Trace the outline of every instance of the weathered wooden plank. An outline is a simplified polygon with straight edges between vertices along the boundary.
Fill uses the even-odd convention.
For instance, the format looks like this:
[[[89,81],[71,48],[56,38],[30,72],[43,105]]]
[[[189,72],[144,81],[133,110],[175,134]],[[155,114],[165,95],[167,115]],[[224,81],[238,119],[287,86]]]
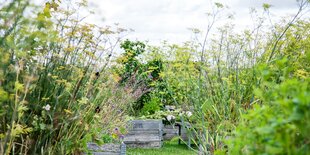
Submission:
[[[160,132],[159,129],[155,130],[154,129],[150,129],[148,130],[144,129],[142,130],[130,130],[128,134],[157,134],[157,136]]]
[[[146,139],[145,137],[141,138],[143,137],[136,138],[138,137],[130,137],[132,138],[127,138],[126,141],[126,143],[135,142],[148,142],[161,141],[161,139],[159,137],[155,138],[148,138]]]
[[[124,137],[136,137],[142,139],[140,138],[145,138],[146,140],[151,138],[154,137],[159,137],[157,138],[162,139],[162,136],[159,136],[159,134],[128,134]],[[126,142],[126,140],[128,138],[124,138]]]
[[[147,143],[133,143],[127,144],[128,147],[135,148],[160,148],[162,147],[162,143],[160,142],[149,142]]]
[[[173,139],[173,138],[178,136],[179,134],[179,132],[177,128],[174,128],[174,130],[171,126],[171,129],[169,125],[168,127],[164,126],[166,127],[163,129],[163,139],[165,140],[169,140]]]
[[[165,134],[163,137],[164,140],[169,140],[174,139],[172,138],[179,136],[176,134]]]
[[[178,134],[178,129],[163,129],[163,132],[169,134]]]
[[[126,145],[124,143],[120,144],[108,144],[100,145],[100,146],[95,143],[88,143],[87,146],[88,150],[94,155],[125,155],[126,153]]]
[[[118,144],[106,144],[99,146],[97,144],[93,143],[88,143],[87,146],[89,150],[95,151],[99,151],[102,152],[100,151],[115,152],[120,152],[120,145]]]
[[[92,155],[120,155],[120,153],[110,152],[92,152]]]
[[[130,122],[131,126],[129,128],[133,130],[138,129],[162,129],[162,121],[160,120],[134,120]]]
[[[178,127],[177,126],[169,125],[164,125],[164,128],[162,129],[178,129]]]
[[[140,136],[142,135],[138,136],[134,135],[135,136],[126,136],[124,139],[124,141],[128,142],[132,142],[137,141],[137,142],[142,141],[147,141],[145,142],[151,141],[149,142],[156,141],[160,141],[162,140],[160,136],[156,135],[158,136],[150,136],[146,135]]]
[[[179,135],[179,128],[178,126],[166,125],[165,125],[163,129],[163,139],[166,140],[170,140],[175,137],[179,137],[179,136],[184,140],[186,141],[189,140],[188,134],[189,136],[190,132],[190,131],[183,128],[181,128],[181,135]]]

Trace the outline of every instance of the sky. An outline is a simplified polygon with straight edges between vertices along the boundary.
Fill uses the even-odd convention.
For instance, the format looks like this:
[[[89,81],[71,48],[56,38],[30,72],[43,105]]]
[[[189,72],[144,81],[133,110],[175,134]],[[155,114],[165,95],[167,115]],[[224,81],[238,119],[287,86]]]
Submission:
[[[113,25],[113,23],[119,23],[122,27],[135,30],[126,36],[129,39],[147,40],[151,43],[159,43],[164,40],[166,40],[172,43],[181,43],[189,40],[194,35],[188,28],[197,28],[201,30],[206,30],[208,23],[206,12],[210,11],[212,2],[209,0],[89,0],[90,6],[95,13],[93,16],[88,19],[89,21],[99,25]],[[237,29],[240,29],[251,26],[253,22],[249,13],[250,8],[255,8],[260,13],[262,13],[262,5],[265,3],[271,4],[270,12],[273,20],[279,19],[280,16],[294,15],[297,11],[298,7],[295,0],[226,0],[220,2],[229,7],[221,14],[222,18],[216,23],[223,23],[227,22],[225,16],[228,14],[234,14],[234,23]]]
[[[225,23],[232,23],[235,25],[235,29],[240,31],[246,28],[253,27],[253,21],[250,14],[250,8],[255,8],[260,16],[263,12],[262,4],[267,3],[271,5],[270,14],[274,23],[282,17],[293,16],[298,11],[298,5],[296,0],[216,0],[136,0],[88,0],[90,10],[94,12],[94,14],[87,17],[86,22],[92,23],[101,26],[111,25],[112,27],[116,22],[123,28],[135,30],[124,37],[133,40],[147,41],[151,44],[159,44],[165,40],[171,43],[181,43],[190,40],[195,35],[188,29],[193,28],[197,28],[203,31],[202,32],[206,31],[208,24],[208,18],[206,14],[211,11],[211,5],[215,2],[219,2],[227,6],[221,14],[221,18],[216,23],[212,30],[214,30]],[[40,5],[49,0],[31,0]],[[229,20],[225,17],[229,14],[234,14],[234,21]],[[63,0],[75,2],[80,0]],[[310,18],[310,16],[308,12],[305,17]],[[1,3],[9,0],[0,0]]]

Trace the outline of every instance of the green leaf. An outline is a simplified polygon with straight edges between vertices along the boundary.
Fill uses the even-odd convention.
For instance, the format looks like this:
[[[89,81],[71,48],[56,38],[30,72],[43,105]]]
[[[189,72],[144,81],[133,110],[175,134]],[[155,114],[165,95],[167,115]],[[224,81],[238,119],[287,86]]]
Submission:
[[[271,154],[278,154],[282,153],[283,149],[284,148],[272,146],[271,145],[267,145],[266,148],[266,152],[270,153]]]
[[[39,126],[41,130],[45,130],[46,126],[44,123],[40,123]]]

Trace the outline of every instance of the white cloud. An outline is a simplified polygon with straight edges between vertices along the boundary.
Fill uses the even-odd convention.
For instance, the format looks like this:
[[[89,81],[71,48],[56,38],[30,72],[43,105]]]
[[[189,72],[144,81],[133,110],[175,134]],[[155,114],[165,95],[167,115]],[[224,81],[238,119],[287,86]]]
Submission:
[[[93,17],[93,21],[104,17],[104,22],[95,22],[104,25],[106,24],[111,25],[114,23],[119,23],[127,28],[131,28],[136,31],[127,36],[132,39],[144,40],[148,40],[152,43],[158,43],[163,40],[167,40],[173,42],[178,42],[178,43],[186,41],[190,38],[191,32],[187,29],[193,27],[203,29],[207,26],[207,18],[205,14],[206,12],[210,11],[211,2],[208,0],[89,0],[93,5],[97,6],[96,13],[101,13],[98,17]],[[230,12],[235,12],[235,23],[238,28],[245,27],[252,24],[248,9],[253,7],[262,10],[263,3],[268,3],[272,5],[271,12],[272,15],[282,16],[296,12],[297,8],[296,2],[293,0],[228,0],[223,3],[230,7]]]
[[[272,5],[274,8],[275,9],[289,9],[293,7],[296,7],[297,4],[296,1],[292,0],[235,0],[234,2],[234,6],[237,8],[258,7],[261,7],[264,3]]]

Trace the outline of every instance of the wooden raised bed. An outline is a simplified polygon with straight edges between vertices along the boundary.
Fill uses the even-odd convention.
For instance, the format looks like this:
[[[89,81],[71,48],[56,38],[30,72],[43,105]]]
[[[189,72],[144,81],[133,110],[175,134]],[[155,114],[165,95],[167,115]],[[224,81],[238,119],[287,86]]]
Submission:
[[[124,142],[128,147],[139,148],[158,148],[162,147],[163,137],[162,138],[163,131],[163,127],[162,120],[134,120],[129,122],[128,133],[129,134],[126,134],[124,138]]]

